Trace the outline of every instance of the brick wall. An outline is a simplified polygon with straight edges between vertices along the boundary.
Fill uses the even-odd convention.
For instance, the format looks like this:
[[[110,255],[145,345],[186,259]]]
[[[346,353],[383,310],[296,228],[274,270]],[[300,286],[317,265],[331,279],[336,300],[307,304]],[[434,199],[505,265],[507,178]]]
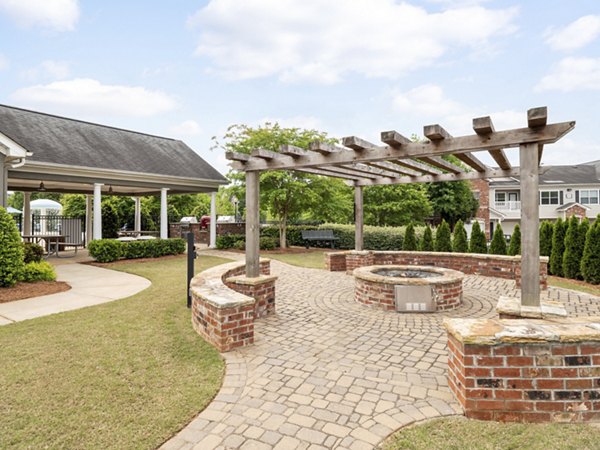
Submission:
[[[475,218],[483,220],[485,222],[485,226],[484,230],[486,234],[487,239],[491,239],[490,232],[490,212],[489,208],[490,204],[489,195],[490,195],[489,182],[486,180],[482,179],[480,180],[471,180],[470,182],[472,191],[479,193],[479,207],[476,213]]]
[[[477,419],[516,422],[583,422],[600,420],[600,343],[597,331],[586,331],[577,337],[582,325],[566,321],[562,324],[548,321],[528,321],[523,319],[510,321],[488,320],[473,321],[475,333],[469,336],[468,332],[459,337],[458,329],[467,330],[466,320],[452,319],[454,330],[450,326],[448,343],[449,387],[463,407],[467,417]],[[538,336],[527,337],[528,332],[520,333],[515,324],[538,331]],[[488,327],[486,339],[490,343],[484,344],[475,334]],[[576,331],[568,336],[560,336],[562,325]],[[502,342],[498,336],[512,333]],[[553,327],[550,333],[543,330],[543,326]]]
[[[209,244],[209,230],[205,229],[201,229],[200,223],[194,224],[189,224],[189,226],[183,226],[179,223],[169,223],[169,237],[174,238],[186,238],[189,231],[192,231],[194,234],[194,242],[196,243]]]
[[[193,326],[196,331],[221,352],[225,352],[230,351],[236,348],[252,344],[254,341],[254,305],[250,303],[227,308],[219,308],[207,302],[197,300],[193,302],[192,310]]]
[[[326,265],[331,271],[345,270],[350,274],[355,268],[373,265],[385,265],[389,264],[402,265],[420,265],[446,268],[460,271],[466,274],[473,274],[515,280],[516,286],[520,287],[521,274],[520,263],[520,256],[507,256],[454,253],[432,252],[375,251],[347,252],[338,252],[326,253]],[[540,260],[540,285],[542,289],[547,289],[547,270],[548,258],[543,256]],[[341,260],[345,256],[345,265]]]
[[[573,205],[565,211],[565,216],[567,219],[573,217],[571,216],[576,216],[576,217],[581,219],[586,217],[586,212],[587,212],[585,208],[579,205]]]

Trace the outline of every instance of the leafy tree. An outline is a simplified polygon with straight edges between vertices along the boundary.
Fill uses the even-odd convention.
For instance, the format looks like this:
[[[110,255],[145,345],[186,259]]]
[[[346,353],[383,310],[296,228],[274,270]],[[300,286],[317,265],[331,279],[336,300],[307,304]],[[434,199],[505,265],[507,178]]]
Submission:
[[[432,228],[428,225],[426,225],[425,228],[422,240],[420,241],[419,250],[422,251],[429,252],[434,251],[434,246]]]
[[[471,232],[471,236],[469,246],[469,253],[487,254],[487,244],[485,232],[482,230],[478,221],[474,221],[472,227]]]
[[[508,255],[514,256],[521,254],[521,233],[519,224],[516,224],[512,235],[511,236],[509,245],[508,250]]]
[[[102,237],[106,239],[107,238],[116,238],[119,230],[121,226],[119,220],[119,216],[115,208],[112,204],[107,202],[102,205]]]
[[[433,208],[434,215],[441,218],[446,221],[452,226],[459,220],[466,221],[472,218],[478,209],[478,201],[475,199],[468,183],[464,181],[451,182],[431,183],[427,185],[428,195]]]
[[[456,223],[454,227],[452,244],[453,248],[453,252],[462,253],[468,253],[468,243],[467,234],[464,225],[463,221],[459,219]]]
[[[402,249],[406,251],[414,251],[418,249],[416,236],[413,224],[411,222],[406,228],[404,240]]]
[[[578,218],[574,216],[568,221],[567,230],[565,236],[565,250],[563,254],[563,274],[566,278],[577,279],[581,278],[581,264],[585,243],[585,236],[589,227],[589,223],[587,219],[580,224]]]
[[[506,242],[502,228],[500,224],[498,224],[493,234],[492,240],[490,245],[490,249],[489,253],[499,255],[507,255],[507,247]]]
[[[86,214],[86,196],[83,194],[66,194],[62,196],[61,203],[63,206],[63,215],[70,217],[84,219]]]
[[[23,192],[15,191],[8,198],[8,205],[19,210],[23,210],[24,199]],[[30,198],[31,200],[42,199],[48,199],[53,200],[59,202],[61,201],[62,194],[57,193],[45,192],[32,192]]]
[[[436,229],[435,242],[435,251],[440,252],[452,252],[451,233],[450,227],[448,223],[444,220],[442,222]]]
[[[551,255],[550,256],[550,263],[549,267],[551,275],[559,276],[563,276],[562,264],[564,249],[565,248],[564,243],[567,224],[563,222],[562,218],[558,218],[554,224]]]
[[[539,237],[540,243],[540,255],[549,257],[551,255],[553,234],[554,230],[552,223],[548,221],[543,221],[540,225]]]
[[[431,215],[433,210],[427,196],[427,190],[424,185],[416,184],[406,184],[402,185],[387,185],[366,187],[364,191],[364,206],[365,222],[367,225],[386,226],[397,226],[406,225],[412,222],[419,223],[423,223],[425,219]]]
[[[592,226],[587,230],[583,257],[581,263],[581,270],[584,280],[589,283],[600,284],[600,216],[599,214]]]
[[[24,267],[24,258],[23,247],[18,229],[15,221],[9,213],[2,207],[0,207],[0,287],[9,287],[14,285],[19,279]]]

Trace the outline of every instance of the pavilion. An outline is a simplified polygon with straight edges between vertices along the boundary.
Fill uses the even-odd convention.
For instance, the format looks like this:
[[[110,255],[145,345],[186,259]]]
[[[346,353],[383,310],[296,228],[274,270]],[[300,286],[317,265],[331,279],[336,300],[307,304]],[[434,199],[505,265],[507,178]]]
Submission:
[[[117,128],[8,106],[0,105],[0,206],[7,207],[7,191],[24,191],[23,228],[25,234],[31,233],[30,193],[38,191],[86,194],[86,230],[93,230],[92,234],[86,232],[87,240],[102,238],[101,201],[102,194],[132,196],[135,201],[135,231],[141,231],[140,196],[161,195],[160,238],[168,238],[168,219],[167,210],[168,194],[211,193],[211,218],[210,245],[214,246],[216,239],[216,193],[220,185],[227,184],[227,180],[214,168],[182,141]]]

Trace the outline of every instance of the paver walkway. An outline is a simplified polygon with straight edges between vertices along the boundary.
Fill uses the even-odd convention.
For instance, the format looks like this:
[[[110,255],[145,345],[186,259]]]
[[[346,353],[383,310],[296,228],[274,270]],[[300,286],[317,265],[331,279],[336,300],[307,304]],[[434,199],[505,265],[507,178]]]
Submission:
[[[446,334],[441,325],[443,317],[493,317],[498,296],[514,294],[514,283],[498,279],[470,276],[465,279],[464,306],[452,312],[431,314],[401,314],[370,309],[353,301],[353,278],[343,273],[300,268],[272,260],[272,272],[280,277],[276,287],[277,314],[255,322],[255,345],[224,355],[227,366],[223,387],[212,403],[182,431],[164,445],[163,449],[307,449],[372,449],[395,430],[414,421],[447,415],[460,414],[461,410],[447,387],[446,372]],[[600,314],[599,298],[551,288],[547,295],[565,302],[571,314]],[[201,252],[232,258],[232,253]]]
[[[150,286],[151,282],[143,277],[84,264],[72,263],[65,259],[56,261],[55,268],[58,280],[67,282],[72,288],[68,291],[6,303],[0,304],[0,325],[5,325],[15,322],[113,301],[133,295]]]

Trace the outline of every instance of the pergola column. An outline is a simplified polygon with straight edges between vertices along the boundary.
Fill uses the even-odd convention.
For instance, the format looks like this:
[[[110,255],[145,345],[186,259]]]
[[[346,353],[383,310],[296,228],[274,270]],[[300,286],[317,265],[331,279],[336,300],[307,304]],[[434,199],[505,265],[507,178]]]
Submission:
[[[259,262],[259,245],[260,223],[259,201],[260,183],[259,185],[260,172],[254,171],[250,171],[246,173],[246,277],[251,278],[258,277],[260,273]]]
[[[217,225],[216,200],[217,192],[212,192],[211,195],[210,223],[210,233],[209,248],[216,248],[216,233]]]
[[[168,238],[168,213],[167,198],[167,194],[168,188],[162,188],[161,191],[160,206],[161,204],[160,219],[160,239],[164,239]]]
[[[141,231],[141,198],[139,197],[135,197],[133,198],[134,202],[134,231]]]
[[[93,215],[92,206],[92,199],[93,199],[92,195],[86,194],[86,202],[85,225],[85,243],[87,248],[89,243],[92,239],[92,232],[93,226],[92,219]]]
[[[364,233],[363,235],[364,222],[363,199],[363,190],[362,186],[355,186],[355,197],[354,201],[355,211],[355,250],[362,251],[363,249]]]
[[[540,274],[539,223],[539,193],[538,189],[539,177],[538,144],[521,144],[520,149],[520,180],[521,214],[522,249],[521,266],[521,305],[540,307]]]
[[[93,208],[93,240],[102,239],[102,224],[101,201],[101,187],[104,185],[101,183],[94,183]]]
[[[6,165],[6,155],[0,153],[0,206],[6,208],[8,205],[7,201],[8,197],[7,180],[8,182],[8,169]]]
[[[31,218],[31,210],[30,206],[31,198],[31,192],[23,192],[23,201],[22,224],[22,234],[27,235],[32,235]]]

